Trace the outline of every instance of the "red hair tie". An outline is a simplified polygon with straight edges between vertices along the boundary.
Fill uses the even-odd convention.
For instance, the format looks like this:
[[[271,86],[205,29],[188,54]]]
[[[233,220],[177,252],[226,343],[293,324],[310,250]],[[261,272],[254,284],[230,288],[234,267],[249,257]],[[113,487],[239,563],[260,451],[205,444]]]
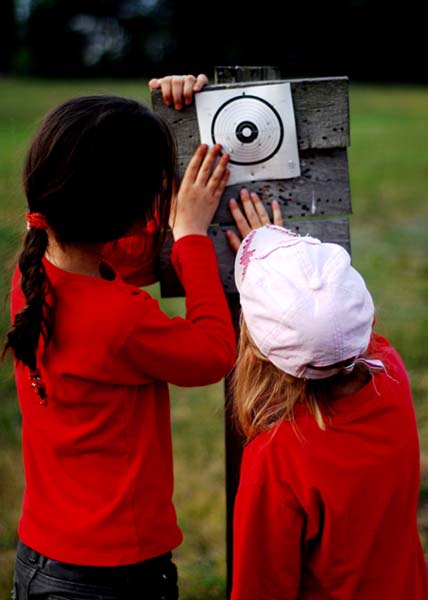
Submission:
[[[27,220],[27,226],[29,230],[31,228],[47,230],[48,224],[46,217],[42,213],[34,212],[28,212],[26,216]]]

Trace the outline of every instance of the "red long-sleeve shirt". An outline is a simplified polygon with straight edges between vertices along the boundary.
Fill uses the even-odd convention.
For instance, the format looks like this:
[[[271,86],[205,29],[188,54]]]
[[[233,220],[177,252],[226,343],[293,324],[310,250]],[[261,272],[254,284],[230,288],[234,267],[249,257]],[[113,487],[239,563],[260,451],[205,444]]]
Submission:
[[[21,364],[16,364],[16,382],[23,420],[22,433],[26,486],[18,534],[23,542],[45,555],[64,562],[87,565],[117,565],[138,562],[171,550],[182,540],[172,501],[173,479],[168,382],[185,386],[205,385],[221,379],[234,364],[235,335],[219,276],[213,243],[205,236],[186,236],[173,245],[172,260],[186,291],[186,318],[169,318],[160,309],[157,301],[138,288],[123,281],[118,274],[113,281],[65,272],[45,260],[44,264],[55,293],[55,314],[54,333],[45,353],[38,351],[38,363],[48,396],[48,406],[40,406],[28,377],[28,370]],[[16,271],[12,291],[12,315],[20,310],[24,303]]]
[[[333,413],[325,431],[318,427],[312,415],[301,406],[296,413],[296,427],[284,421],[275,430],[261,433],[245,448],[234,516],[234,566],[232,600],[428,600],[427,573],[417,529],[416,516],[419,487],[419,445],[413,405],[407,376],[400,358],[384,339],[378,338],[378,349],[388,366],[388,374],[378,374],[360,391],[332,403]]]

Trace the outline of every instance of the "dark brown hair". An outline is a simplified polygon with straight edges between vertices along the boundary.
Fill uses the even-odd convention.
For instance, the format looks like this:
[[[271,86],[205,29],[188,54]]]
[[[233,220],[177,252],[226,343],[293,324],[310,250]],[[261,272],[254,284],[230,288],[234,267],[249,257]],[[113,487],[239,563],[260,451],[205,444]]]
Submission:
[[[85,96],[66,101],[46,116],[32,142],[26,158],[23,177],[29,211],[43,214],[59,242],[64,243],[99,243],[117,239],[139,222],[142,227],[155,217],[158,223],[158,246],[167,230],[171,201],[176,179],[176,156],[174,140],[166,124],[145,106],[131,99],[112,96]],[[36,352],[41,335],[48,344],[52,333],[53,323],[53,309],[48,281],[42,260],[49,242],[46,230],[31,228],[26,235],[19,259],[19,267],[22,275],[21,283],[26,302],[25,308],[16,315],[3,351],[12,350],[16,359],[20,360],[32,370],[36,369]]]

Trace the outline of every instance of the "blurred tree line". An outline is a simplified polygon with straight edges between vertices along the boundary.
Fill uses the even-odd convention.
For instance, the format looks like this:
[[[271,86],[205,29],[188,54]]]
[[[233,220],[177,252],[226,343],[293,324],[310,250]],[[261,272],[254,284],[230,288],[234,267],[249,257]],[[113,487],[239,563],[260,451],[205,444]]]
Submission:
[[[205,72],[211,77],[215,64],[270,64],[278,66],[284,77],[346,75],[355,80],[428,83],[428,72],[423,63],[425,56],[422,5],[414,0],[408,0],[405,5],[378,0],[297,0],[281,3],[273,0],[251,3],[240,0],[218,0],[214,2],[161,0],[0,0],[0,71],[49,77],[87,77],[102,76],[126,77],[162,75],[166,73]]]

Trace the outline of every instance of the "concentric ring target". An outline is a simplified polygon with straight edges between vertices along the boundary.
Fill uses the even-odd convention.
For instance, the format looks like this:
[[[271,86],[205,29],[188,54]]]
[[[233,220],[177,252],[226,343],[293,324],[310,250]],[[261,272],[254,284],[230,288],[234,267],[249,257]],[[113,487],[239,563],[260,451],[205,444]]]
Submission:
[[[262,163],[272,158],[278,151],[282,145],[284,134],[283,124],[280,116],[274,107],[264,99],[253,95],[243,95],[230,99],[220,106],[214,116],[211,127],[212,142],[221,144],[224,150],[231,154],[229,163],[239,165],[252,165]]]

